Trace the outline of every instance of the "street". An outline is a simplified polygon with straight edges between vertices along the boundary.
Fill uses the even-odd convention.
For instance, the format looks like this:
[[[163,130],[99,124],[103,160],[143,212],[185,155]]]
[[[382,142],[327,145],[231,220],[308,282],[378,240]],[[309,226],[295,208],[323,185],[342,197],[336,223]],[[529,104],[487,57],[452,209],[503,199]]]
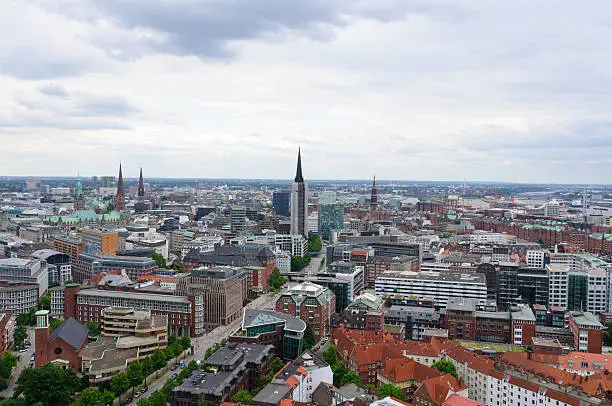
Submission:
[[[192,344],[194,348],[194,355],[189,355],[184,359],[186,364],[193,360],[202,360],[208,348],[212,347],[223,339],[227,337],[233,332],[239,328],[242,321],[242,316],[230,324],[217,327],[213,330],[200,337],[192,339]],[[281,293],[280,292],[275,294],[271,293],[261,296],[245,306],[245,308],[253,309],[254,308],[263,308],[272,304],[277,300]],[[173,371],[169,370],[155,381],[149,384],[149,390],[141,397],[148,397],[156,390],[160,389],[171,376],[174,373],[180,372],[180,370]]]
[[[313,256],[309,265],[307,265],[304,269],[305,274],[310,275],[315,275],[319,272],[319,268],[322,260],[326,257],[324,254],[320,254],[322,255]]]
[[[8,383],[8,388],[1,392],[0,393],[0,397],[5,398],[10,398],[13,394],[16,384],[17,380],[24,369],[30,365],[31,361],[31,355],[35,353],[34,342],[34,327],[27,327],[28,336],[27,340],[31,341],[32,345],[24,352],[14,352],[14,356],[18,357],[18,362],[17,366],[13,370],[11,377]]]

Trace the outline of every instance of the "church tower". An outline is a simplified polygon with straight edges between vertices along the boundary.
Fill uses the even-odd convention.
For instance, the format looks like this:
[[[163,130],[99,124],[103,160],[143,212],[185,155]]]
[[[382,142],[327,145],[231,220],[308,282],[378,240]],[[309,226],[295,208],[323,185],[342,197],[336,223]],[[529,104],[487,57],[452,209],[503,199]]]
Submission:
[[[308,230],[307,222],[308,220],[308,190],[302,174],[301,155],[301,151],[299,148],[298,153],[296,175],[292,184],[291,199],[291,204],[290,208],[291,214],[291,234],[295,234],[308,235]]]
[[[125,209],[125,194],[123,178],[122,173],[122,167],[120,163],[118,182],[117,185],[117,192],[115,200],[115,210],[118,211],[124,211]]]
[[[145,191],[143,177],[142,168],[140,168],[140,175],[138,189],[137,196],[138,194],[138,200],[140,201],[144,200],[145,195]]]
[[[377,193],[375,175],[374,173],[371,193],[370,214],[370,218],[372,219],[376,219],[377,217],[377,207],[378,209]]]

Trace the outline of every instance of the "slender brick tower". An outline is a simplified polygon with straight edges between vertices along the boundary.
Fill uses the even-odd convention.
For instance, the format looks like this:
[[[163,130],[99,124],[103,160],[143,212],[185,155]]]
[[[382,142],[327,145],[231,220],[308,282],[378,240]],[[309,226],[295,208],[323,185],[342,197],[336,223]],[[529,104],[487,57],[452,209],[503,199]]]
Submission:
[[[140,168],[140,175],[138,189],[138,200],[140,201],[144,200],[145,194],[144,184],[143,177],[142,168]]]
[[[118,182],[117,185],[117,192],[115,200],[115,210],[117,211],[121,211],[125,210],[125,194],[123,178],[122,173],[122,167],[120,163]]]

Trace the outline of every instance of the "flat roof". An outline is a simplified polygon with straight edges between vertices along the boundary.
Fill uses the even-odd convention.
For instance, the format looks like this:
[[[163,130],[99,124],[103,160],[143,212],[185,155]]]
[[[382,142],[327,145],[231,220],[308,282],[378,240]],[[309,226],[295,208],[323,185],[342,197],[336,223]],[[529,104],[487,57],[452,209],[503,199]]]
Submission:
[[[394,271],[384,272],[378,275],[377,279],[399,278],[406,279],[428,280],[437,281],[445,281],[469,283],[485,283],[485,275],[481,273],[469,273],[458,271],[447,271],[423,271],[419,272],[409,271],[402,271],[396,272]]]
[[[161,294],[155,294],[141,293],[117,291],[111,291],[95,289],[84,289],[77,292],[77,295],[91,296],[114,297],[129,299],[149,300],[153,300],[176,303],[177,302],[189,304],[191,302],[186,297]]]

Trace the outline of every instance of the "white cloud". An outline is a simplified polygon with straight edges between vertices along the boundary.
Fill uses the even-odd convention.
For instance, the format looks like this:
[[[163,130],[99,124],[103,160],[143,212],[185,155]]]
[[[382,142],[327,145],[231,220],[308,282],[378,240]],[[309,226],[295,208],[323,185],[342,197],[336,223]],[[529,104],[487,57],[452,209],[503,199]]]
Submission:
[[[12,153],[5,160],[5,174],[71,174],[77,166],[86,174],[114,173],[117,162],[122,159],[130,177],[142,165],[149,176],[291,178],[298,144],[303,148],[306,178],[367,178],[375,170],[380,179],[457,179],[544,182],[609,182],[606,175],[612,168],[612,135],[608,107],[612,100],[611,53],[604,39],[610,36],[612,22],[605,19],[612,6],[601,0],[592,9],[573,2],[459,1],[298,1],[293,7],[275,8],[276,0],[245,4],[240,1],[151,1],[149,9],[137,2],[56,1],[36,3],[0,0],[0,8],[11,11],[0,16],[0,143]]]

